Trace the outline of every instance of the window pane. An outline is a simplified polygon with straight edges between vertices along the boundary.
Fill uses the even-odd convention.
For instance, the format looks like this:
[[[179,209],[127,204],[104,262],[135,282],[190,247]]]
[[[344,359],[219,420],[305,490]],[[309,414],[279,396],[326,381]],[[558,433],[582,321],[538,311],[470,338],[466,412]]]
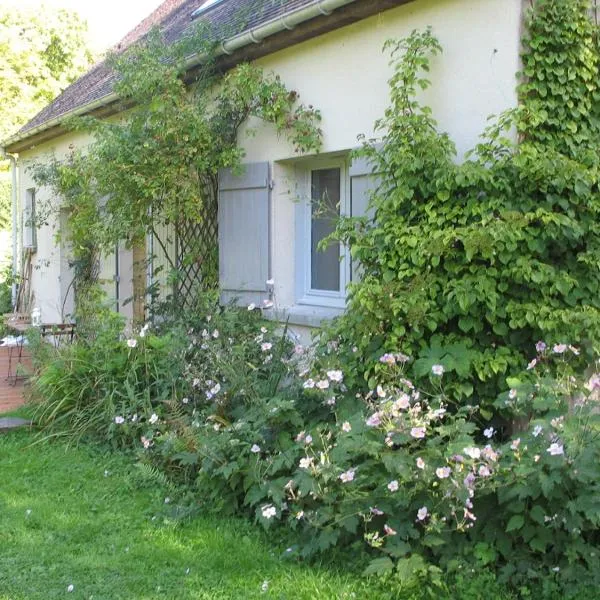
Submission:
[[[317,290],[340,291],[340,250],[339,243],[330,243],[325,250],[318,250],[319,242],[334,231],[336,219],[339,215],[340,197],[340,168],[313,170],[311,176],[311,200],[311,288]]]

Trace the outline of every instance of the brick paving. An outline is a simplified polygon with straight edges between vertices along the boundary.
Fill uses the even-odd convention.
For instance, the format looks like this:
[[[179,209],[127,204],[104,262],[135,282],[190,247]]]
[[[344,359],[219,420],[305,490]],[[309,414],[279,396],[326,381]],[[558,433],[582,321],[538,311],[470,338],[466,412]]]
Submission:
[[[26,386],[26,379],[22,378],[18,379],[14,387],[7,379],[9,360],[9,348],[5,347],[0,347],[0,414],[12,411],[20,407],[25,403],[24,394],[24,386]],[[29,366],[29,358],[25,348],[23,354],[23,361],[24,365]],[[17,350],[15,347],[13,358],[13,366]]]

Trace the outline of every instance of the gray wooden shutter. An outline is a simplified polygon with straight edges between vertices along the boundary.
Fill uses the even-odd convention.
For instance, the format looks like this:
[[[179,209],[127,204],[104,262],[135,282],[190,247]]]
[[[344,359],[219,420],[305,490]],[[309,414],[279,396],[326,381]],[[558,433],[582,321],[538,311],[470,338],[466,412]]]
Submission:
[[[368,207],[372,192],[376,189],[379,183],[379,179],[377,174],[373,172],[374,168],[370,161],[364,157],[353,159],[349,169],[350,183],[351,216],[355,217],[366,216],[370,218],[374,216],[373,210]],[[359,262],[352,260],[351,274],[353,282],[359,280],[361,276]]]
[[[260,304],[269,296],[266,282],[269,278],[269,246],[270,182],[269,163],[250,163],[243,165],[243,171],[238,175],[234,175],[230,169],[223,169],[219,174],[218,236],[219,240],[219,274],[222,302],[227,303],[236,298],[238,305]]]

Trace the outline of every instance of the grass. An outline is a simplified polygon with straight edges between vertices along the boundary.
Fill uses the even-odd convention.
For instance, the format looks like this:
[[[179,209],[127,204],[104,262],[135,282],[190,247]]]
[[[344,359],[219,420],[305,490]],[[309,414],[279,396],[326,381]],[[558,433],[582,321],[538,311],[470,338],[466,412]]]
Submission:
[[[286,552],[270,544],[264,535],[243,521],[202,517],[179,525],[165,517],[164,493],[154,488],[141,488],[134,483],[133,468],[127,458],[103,453],[88,447],[73,448],[57,442],[32,445],[33,436],[25,430],[0,436],[0,600],[73,599],[178,599],[234,599],[275,598],[280,599],[381,598],[369,582],[347,573],[304,566],[286,558]]]

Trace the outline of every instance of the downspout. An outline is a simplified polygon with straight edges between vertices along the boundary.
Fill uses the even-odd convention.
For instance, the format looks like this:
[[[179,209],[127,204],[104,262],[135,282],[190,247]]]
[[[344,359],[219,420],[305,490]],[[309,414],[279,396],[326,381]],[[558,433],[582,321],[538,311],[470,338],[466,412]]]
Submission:
[[[11,164],[11,200],[12,222],[12,280],[11,299],[13,310],[16,310],[17,288],[17,269],[18,261],[17,252],[18,248],[17,239],[17,229],[18,225],[17,206],[18,193],[17,186],[17,157],[6,152],[4,148],[0,148],[0,158],[4,158],[9,160]]]

